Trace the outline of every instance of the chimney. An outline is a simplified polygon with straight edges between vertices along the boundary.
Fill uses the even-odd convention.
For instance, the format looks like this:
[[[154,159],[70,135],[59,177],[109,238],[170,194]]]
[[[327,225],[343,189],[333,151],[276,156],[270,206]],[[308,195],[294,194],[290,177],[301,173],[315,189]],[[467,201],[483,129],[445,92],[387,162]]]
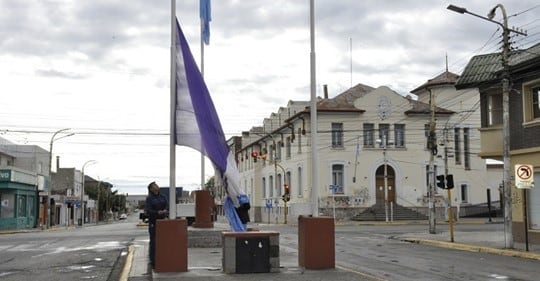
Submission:
[[[323,85],[324,99],[328,99],[328,89],[327,84],[325,84]]]
[[[56,169],[57,173],[60,168],[60,156],[56,156]]]

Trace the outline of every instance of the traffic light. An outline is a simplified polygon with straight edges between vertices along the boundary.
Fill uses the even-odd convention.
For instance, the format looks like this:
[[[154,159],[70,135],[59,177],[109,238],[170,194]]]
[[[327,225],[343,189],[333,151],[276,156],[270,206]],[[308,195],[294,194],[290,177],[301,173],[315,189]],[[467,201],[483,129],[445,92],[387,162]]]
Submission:
[[[437,175],[436,178],[436,183],[437,187],[442,188],[440,189],[445,189],[445,179],[444,181],[445,176],[443,175]]]
[[[283,200],[286,202],[290,201],[290,186],[288,184],[284,184],[284,191]]]
[[[447,189],[452,189],[454,188],[454,184],[453,175],[451,174],[446,176],[446,185]]]
[[[255,151],[254,150],[251,154],[252,157],[254,162],[257,162],[258,154],[259,153]]]

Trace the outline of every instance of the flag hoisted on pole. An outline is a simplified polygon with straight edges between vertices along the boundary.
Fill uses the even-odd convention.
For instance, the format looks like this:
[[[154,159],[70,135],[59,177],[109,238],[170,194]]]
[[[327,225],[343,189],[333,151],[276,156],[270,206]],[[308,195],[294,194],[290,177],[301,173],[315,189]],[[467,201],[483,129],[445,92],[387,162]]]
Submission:
[[[209,44],[210,36],[210,30],[211,12],[211,7],[210,0],[200,0],[200,12],[202,35],[202,39],[207,46]]]
[[[186,39],[177,20],[176,21],[176,53],[174,57],[176,64],[176,97],[174,127],[175,144],[187,146],[199,151],[209,158],[218,172],[218,180],[221,180],[227,195],[224,205],[226,215],[233,231],[246,231],[245,222],[241,221],[235,209],[249,208],[249,201],[246,202],[247,195],[240,190],[240,177],[235,158],[226,141],[222,127],[207,87],[190,50]]]
[[[176,57],[176,0],[171,0],[171,41],[170,78],[170,151],[169,155],[170,159],[169,192],[169,214],[170,219],[176,219],[176,201],[171,199],[176,197],[176,141],[175,130],[176,102],[176,61],[172,58]]]
[[[205,49],[204,45],[209,43],[209,38],[210,34],[209,27],[209,22],[211,19],[210,0],[200,0],[199,4],[200,16],[200,52],[201,50],[200,57],[200,68],[201,74],[204,79],[205,69],[205,62],[204,57],[205,57],[204,53]],[[204,189],[205,185],[205,157],[203,152],[201,152],[200,170],[201,180],[201,189]],[[201,146],[201,151],[205,150]]]

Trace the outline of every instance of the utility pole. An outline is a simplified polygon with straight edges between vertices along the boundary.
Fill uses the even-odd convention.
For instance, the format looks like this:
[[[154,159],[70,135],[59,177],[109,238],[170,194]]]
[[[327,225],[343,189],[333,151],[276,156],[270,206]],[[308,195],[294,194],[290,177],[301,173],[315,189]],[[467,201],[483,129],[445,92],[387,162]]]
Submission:
[[[386,141],[386,136],[385,133],[382,137],[383,152],[384,162],[384,199],[385,217],[385,221],[389,223],[388,206],[388,182],[387,163],[386,150],[387,148]]]
[[[435,129],[436,125],[435,118],[435,100],[432,92],[429,88],[430,94],[430,110],[431,116],[429,128],[428,149],[430,154],[429,165],[429,228],[429,233],[434,234],[436,233],[436,212],[434,199],[435,187],[434,157],[437,153],[437,147],[435,137]]]
[[[493,18],[497,6],[501,9],[503,16],[503,49],[502,53],[503,75],[502,81],[503,117],[503,172],[504,194],[504,210],[505,248],[513,248],[512,214],[512,203],[510,177],[510,149],[509,132],[510,134],[509,125],[509,76],[510,76],[508,64],[510,46],[509,45],[509,31],[507,25],[507,16],[504,8],[500,3],[491,10],[487,18]]]
[[[452,200],[451,193],[451,189],[449,188],[447,189],[448,203],[448,215],[449,221],[450,241],[454,243],[453,219]],[[446,126],[444,129],[444,156],[445,180],[447,179],[448,175],[448,130]]]
[[[502,4],[498,4],[493,8],[492,8],[486,17],[467,11],[467,9],[453,5],[449,5],[446,9],[462,14],[466,13],[482,19],[496,24],[502,27],[503,33],[502,64],[503,68],[502,87],[503,130],[503,181],[504,203],[504,217],[505,239],[505,248],[513,248],[512,217],[512,204],[510,178],[510,169],[509,117],[509,80],[510,72],[508,67],[510,46],[509,39],[509,33],[513,32],[520,35],[527,36],[527,33],[521,30],[512,29],[508,28],[508,18],[504,7]],[[501,10],[503,18],[503,23],[493,20],[497,7]]]

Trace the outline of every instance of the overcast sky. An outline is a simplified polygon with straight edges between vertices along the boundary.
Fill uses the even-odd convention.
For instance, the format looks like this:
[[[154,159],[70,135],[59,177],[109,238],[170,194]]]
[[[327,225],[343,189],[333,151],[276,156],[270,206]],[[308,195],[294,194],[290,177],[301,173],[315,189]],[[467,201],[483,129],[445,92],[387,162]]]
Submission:
[[[91,0],[0,0],[0,136],[18,144],[38,145],[48,150],[53,132],[69,127],[75,135],[54,141],[54,157],[60,156],[60,167],[74,167],[80,170],[88,160],[97,160],[96,164],[85,166],[86,175],[111,182],[121,192],[144,195],[148,182],[155,180],[162,186],[168,186],[169,168],[170,30],[171,2],[167,0]],[[449,71],[460,74],[470,58],[475,55],[500,51],[501,31],[497,25],[469,15],[461,15],[446,9],[449,3],[465,7],[472,12],[485,16],[497,3],[503,4],[508,14],[509,25],[526,29],[529,35],[512,38],[513,47],[526,48],[540,42],[540,4],[535,0],[511,1],[471,0],[463,1],[371,0],[315,0],[317,91],[326,83],[332,97],[359,83],[375,87],[386,85],[404,95],[445,70],[447,54]],[[309,100],[310,67],[309,0],[213,0],[210,45],[205,46],[205,79],[220,117],[227,138],[261,125],[263,120],[291,100]],[[177,0],[177,15],[196,59],[200,61],[199,13],[197,0]],[[177,185],[192,189],[200,185],[200,153],[180,146],[177,150]],[[207,162],[206,179],[214,174]],[[502,21],[501,11],[497,9],[495,20]]]

